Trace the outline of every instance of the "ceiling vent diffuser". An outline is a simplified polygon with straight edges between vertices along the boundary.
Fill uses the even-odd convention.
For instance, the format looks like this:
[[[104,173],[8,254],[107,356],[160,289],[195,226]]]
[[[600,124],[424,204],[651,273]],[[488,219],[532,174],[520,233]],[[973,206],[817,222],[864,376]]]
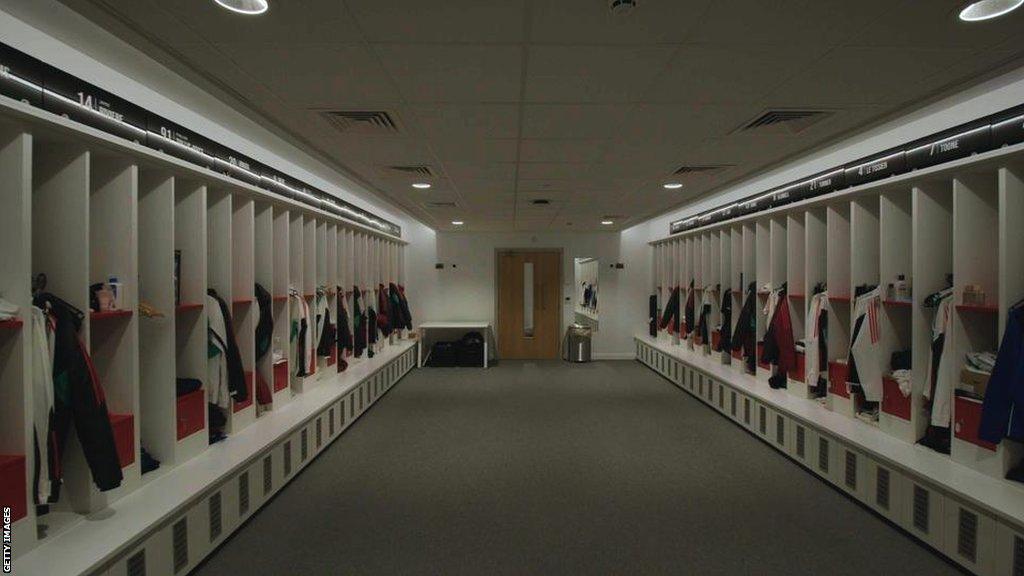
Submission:
[[[434,174],[430,166],[426,165],[394,165],[385,167],[387,171],[400,173],[405,175],[416,176],[421,176],[430,178],[434,176]]]
[[[457,206],[455,202],[449,201],[434,201],[426,203],[427,206],[431,208],[454,208]]]
[[[674,175],[685,176],[694,176],[701,175],[708,176],[725,170],[732,167],[731,165],[683,165],[673,172]]]
[[[741,127],[738,131],[767,130],[796,134],[801,132],[816,123],[832,115],[832,111],[816,109],[773,109],[764,112]]]
[[[400,132],[399,128],[394,116],[390,113],[385,111],[326,110],[320,111],[320,115],[338,131],[344,133],[373,134],[396,134]]]

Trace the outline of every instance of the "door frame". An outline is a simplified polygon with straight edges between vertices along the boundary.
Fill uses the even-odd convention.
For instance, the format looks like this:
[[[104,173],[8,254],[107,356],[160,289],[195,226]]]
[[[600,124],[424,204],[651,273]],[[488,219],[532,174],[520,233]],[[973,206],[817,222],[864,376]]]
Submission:
[[[564,293],[564,247],[536,247],[520,248],[508,247],[506,248],[495,248],[493,256],[494,280],[494,327],[493,332],[495,339],[495,357],[499,359],[498,353],[500,346],[498,340],[500,332],[499,326],[500,290],[500,255],[507,253],[557,253],[559,260],[559,273],[558,284],[559,288],[558,309],[558,327],[557,331],[559,347],[557,358],[561,358],[561,338],[564,316],[563,305]]]

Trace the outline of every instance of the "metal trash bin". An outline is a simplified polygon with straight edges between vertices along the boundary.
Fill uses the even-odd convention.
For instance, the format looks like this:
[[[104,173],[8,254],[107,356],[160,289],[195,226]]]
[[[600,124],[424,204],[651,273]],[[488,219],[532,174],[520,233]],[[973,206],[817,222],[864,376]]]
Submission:
[[[578,324],[572,324],[567,330],[563,342],[563,359],[570,362],[574,362],[578,363],[591,361],[592,328]]]

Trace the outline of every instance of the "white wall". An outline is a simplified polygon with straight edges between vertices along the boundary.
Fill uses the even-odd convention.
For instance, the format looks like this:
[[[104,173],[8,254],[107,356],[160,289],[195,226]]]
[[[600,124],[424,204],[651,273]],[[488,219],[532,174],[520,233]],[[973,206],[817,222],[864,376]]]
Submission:
[[[573,301],[573,259],[577,257],[594,257],[600,259],[600,327],[594,338],[594,358],[631,358],[636,307],[625,301],[622,292],[634,283],[633,276],[647,277],[646,266],[623,258],[619,233],[482,233],[440,232],[435,235],[435,248],[432,253],[425,242],[416,241],[410,253],[409,276],[422,275],[421,293],[415,296],[417,321],[484,320],[495,323],[495,250],[507,248],[543,248],[562,249],[563,295],[562,301],[563,328],[574,320]],[[627,267],[620,271],[609,266],[623,261]],[[435,270],[434,263],[446,264],[443,270]],[[414,253],[418,259],[411,258]]]
[[[399,208],[245,116],[162,65],[55,0],[0,0],[0,40],[38,59],[53,65],[147,109],[333,195],[405,227],[415,221]]]

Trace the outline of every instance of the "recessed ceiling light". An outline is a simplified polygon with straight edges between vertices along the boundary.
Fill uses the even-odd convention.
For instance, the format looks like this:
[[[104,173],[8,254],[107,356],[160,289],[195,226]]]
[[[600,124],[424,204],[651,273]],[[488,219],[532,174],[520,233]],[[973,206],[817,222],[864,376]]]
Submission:
[[[453,220],[451,223],[451,224],[456,226],[460,226],[464,224],[464,222],[460,220]]]
[[[258,15],[268,11],[268,0],[214,0],[217,4],[226,9],[233,12],[246,15]]]
[[[961,10],[959,14],[959,18],[964,21],[970,22],[988,20],[1002,16],[1024,5],[1024,0],[980,0],[971,3]]]
[[[612,225],[614,222],[611,220],[602,220],[601,223],[603,225]]]
[[[413,187],[417,189],[427,189],[431,188],[432,185],[430,183],[420,182],[416,182],[418,183],[413,183],[412,186]]]
[[[669,182],[671,183],[666,183],[662,185],[666,189],[677,189],[681,188],[684,184],[677,182]]]

